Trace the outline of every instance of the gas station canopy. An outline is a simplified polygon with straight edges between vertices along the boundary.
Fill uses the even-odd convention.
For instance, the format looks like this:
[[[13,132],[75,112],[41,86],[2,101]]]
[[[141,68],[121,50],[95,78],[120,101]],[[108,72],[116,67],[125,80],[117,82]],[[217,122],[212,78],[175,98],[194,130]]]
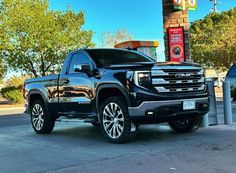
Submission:
[[[140,47],[155,47],[155,48],[159,46],[159,42],[157,41],[124,41],[126,42],[119,43],[115,45],[115,48],[119,48],[132,49],[132,50],[137,49]]]
[[[159,46],[159,42],[157,41],[124,41],[126,42],[119,43],[114,46],[116,48],[120,48],[134,50],[141,52],[147,55],[156,60],[157,60],[156,48]]]

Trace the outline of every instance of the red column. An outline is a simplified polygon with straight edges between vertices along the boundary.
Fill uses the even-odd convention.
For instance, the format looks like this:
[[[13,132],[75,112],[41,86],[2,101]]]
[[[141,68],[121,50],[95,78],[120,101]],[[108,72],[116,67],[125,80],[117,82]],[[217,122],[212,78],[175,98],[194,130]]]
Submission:
[[[187,9],[183,11],[175,10],[173,6],[173,0],[162,0],[163,4],[163,18],[164,28],[163,26],[164,32],[165,51],[165,53],[166,61],[170,61],[169,43],[168,38],[168,28],[175,27],[183,27],[184,31],[184,47],[185,59],[186,61],[190,61],[191,59],[190,50],[189,31],[188,12],[188,10]]]

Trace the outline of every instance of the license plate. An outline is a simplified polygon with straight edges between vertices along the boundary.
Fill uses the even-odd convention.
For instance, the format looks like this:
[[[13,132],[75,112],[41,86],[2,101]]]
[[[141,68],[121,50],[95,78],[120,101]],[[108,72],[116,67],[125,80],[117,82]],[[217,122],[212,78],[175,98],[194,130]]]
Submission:
[[[184,101],[183,104],[183,110],[191,110],[195,109],[195,101],[193,100],[191,101]]]

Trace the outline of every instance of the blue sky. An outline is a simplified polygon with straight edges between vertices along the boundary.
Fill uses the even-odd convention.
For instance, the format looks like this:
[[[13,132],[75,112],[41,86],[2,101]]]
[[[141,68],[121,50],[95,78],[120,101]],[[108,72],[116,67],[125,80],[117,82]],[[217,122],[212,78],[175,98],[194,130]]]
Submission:
[[[59,9],[64,11],[68,5],[77,12],[81,10],[85,12],[85,18],[86,22],[83,29],[92,29],[95,33],[93,40],[99,48],[101,44],[102,37],[102,32],[114,32],[121,28],[126,28],[133,36],[135,40],[156,40],[160,42],[160,46],[158,49],[158,54],[159,58],[163,59],[164,58],[163,27],[162,19],[162,0],[145,0],[147,1],[139,0],[50,0],[50,8],[55,10]],[[213,3],[208,0],[197,0],[198,8],[196,12],[190,12],[189,15],[190,22],[198,19],[202,18],[209,13],[211,8],[213,7]],[[236,0],[217,0],[221,3],[218,6],[218,10],[221,12],[227,10],[236,6]]]

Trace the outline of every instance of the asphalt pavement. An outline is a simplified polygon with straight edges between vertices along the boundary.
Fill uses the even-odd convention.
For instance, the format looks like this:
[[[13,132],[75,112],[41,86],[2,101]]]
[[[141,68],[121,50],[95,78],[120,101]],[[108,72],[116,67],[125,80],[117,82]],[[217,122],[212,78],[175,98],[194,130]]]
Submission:
[[[133,173],[145,172],[156,173],[197,173],[201,172],[214,173],[228,173],[236,172],[236,166],[235,162],[236,158],[236,124],[229,126],[224,125],[220,121],[220,125],[207,128],[202,128],[193,133],[182,134],[178,134],[172,131],[166,124],[158,125],[150,125],[140,126],[136,140],[130,143],[120,145],[108,143],[104,140],[99,128],[91,126],[93,125],[74,122],[57,122],[54,131],[49,135],[36,135],[31,128],[29,116],[25,114],[15,114],[17,115],[0,116],[0,173],[65,173],[75,173],[73,172],[84,173],[102,172],[122,173],[126,172]],[[222,109],[221,102],[218,102],[218,119],[222,121]],[[236,114],[236,105],[233,103],[233,113]]]

